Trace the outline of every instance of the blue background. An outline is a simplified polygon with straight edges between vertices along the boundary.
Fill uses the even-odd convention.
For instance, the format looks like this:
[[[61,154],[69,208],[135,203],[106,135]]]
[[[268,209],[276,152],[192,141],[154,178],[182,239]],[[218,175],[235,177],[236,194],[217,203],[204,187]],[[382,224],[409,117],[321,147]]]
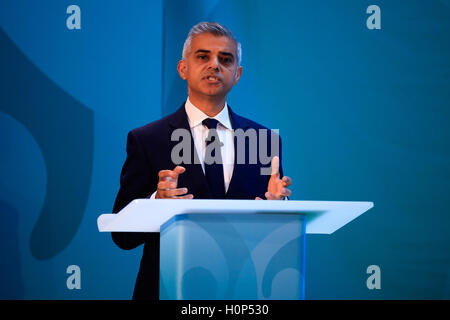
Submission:
[[[450,171],[450,127],[450,1],[365,1],[361,0],[293,1],[177,1],[59,1],[4,0],[0,2],[0,266],[0,298],[29,299],[127,299],[131,296],[142,250],[122,251],[113,244],[109,234],[100,234],[95,223],[99,214],[110,212],[119,186],[120,169],[124,161],[127,131],[175,111],[187,96],[186,85],[177,75],[176,68],[185,38],[191,26],[200,21],[219,21],[231,29],[243,45],[243,76],[229,96],[228,102],[236,112],[272,128],[279,128],[283,141],[284,171],[294,179],[292,198],[298,200],[329,200],[374,201],[375,207],[334,234],[307,236],[306,269],[306,299],[450,299],[450,218],[448,206]],[[381,267],[381,290],[367,290],[367,267],[373,263]],[[81,7],[81,30],[68,30],[66,9],[71,3]],[[374,3],[381,8],[381,30],[368,30],[366,8]],[[66,268],[73,263],[81,268],[81,290],[68,290]]]

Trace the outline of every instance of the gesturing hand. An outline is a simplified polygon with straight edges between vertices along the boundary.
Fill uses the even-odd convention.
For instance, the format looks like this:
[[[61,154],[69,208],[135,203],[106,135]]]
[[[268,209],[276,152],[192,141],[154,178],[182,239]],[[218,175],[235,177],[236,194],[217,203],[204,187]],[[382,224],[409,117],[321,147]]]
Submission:
[[[193,194],[186,194],[189,190],[186,188],[177,188],[178,176],[183,173],[186,169],[180,166],[176,166],[173,170],[163,170],[159,171],[158,175],[159,177],[159,181],[157,187],[157,192],[155,196],[156,199],[193,199]]]
[[[276,156],[272,158],[271,166],[272,170],[272,174],[268,184],[267,192],[265,193],[265,197],[269,200],[280,200],[286,197],[291,195],[291,190],[286,188],[292,184],[292,179],[286,176],[280,179],[279,166],[279,158]],[[255,200],[263,200],[256,196]]]

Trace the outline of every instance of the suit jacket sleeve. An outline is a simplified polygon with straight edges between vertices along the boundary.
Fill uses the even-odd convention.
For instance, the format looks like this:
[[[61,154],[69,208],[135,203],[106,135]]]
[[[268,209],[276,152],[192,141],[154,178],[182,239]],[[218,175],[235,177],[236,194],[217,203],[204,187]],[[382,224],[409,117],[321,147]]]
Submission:
[[[127,138],[127,157],[121,172],[120,183],[120,188],[113,209],[113,213],[117,213],[121,210],[133,200],[147,197],[155,191],[157,183],[156,176],[151,174],[150,164],[143,149],[138,137],[135,132],[130,131]],[[121,248],[127,250],[132,249],[155,237],[155,234],[150,233],[113,232],[112,237],[115,243]]]

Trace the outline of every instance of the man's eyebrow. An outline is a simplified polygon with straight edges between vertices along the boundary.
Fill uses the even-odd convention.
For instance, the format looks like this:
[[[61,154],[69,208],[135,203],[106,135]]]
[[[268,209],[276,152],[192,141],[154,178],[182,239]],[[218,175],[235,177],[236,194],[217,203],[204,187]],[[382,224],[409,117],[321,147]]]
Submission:
[[[199,49],[195,51],[195,54],[200,53],[211,53],[211,51],[209,50],[203,49]],[[221,55],[230,56],[234,58],[234,55],[232,53],[228,52],[223,52],[221,51],[219,52]]]
[[[201,49],[197,49],[199,50],[195,51],[195,55],[197,53],[210,53],[210,51],[209,50]]]
[[[228,52],[219,52],[221,55],[230,56],[234,58],[234,55],[232,53]]]

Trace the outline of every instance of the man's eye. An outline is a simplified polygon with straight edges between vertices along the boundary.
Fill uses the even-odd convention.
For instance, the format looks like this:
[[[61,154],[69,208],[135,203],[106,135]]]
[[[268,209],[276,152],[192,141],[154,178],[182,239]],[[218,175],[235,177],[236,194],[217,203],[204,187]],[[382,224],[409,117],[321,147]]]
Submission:
[[[222,63],[227,64],[228,64],[232,63],[232,59],[228,57],[225,57],[221,58]]]
[[[201,55],[197,57],[202,60],[206,60],[207,56],[205,55]]]

